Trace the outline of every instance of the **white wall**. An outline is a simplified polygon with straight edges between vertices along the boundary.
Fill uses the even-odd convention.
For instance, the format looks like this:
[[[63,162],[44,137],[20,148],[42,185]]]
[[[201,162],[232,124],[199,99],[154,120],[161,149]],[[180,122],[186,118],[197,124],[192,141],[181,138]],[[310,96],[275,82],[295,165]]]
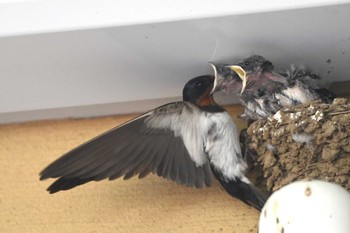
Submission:
[[[309,7],[312,2],[306,0],[308,8],[296,9],[305,6],[298,1],[294,1],[295,5],[286,6],[295,9],[269,12],[258,4],[262,13],[247,13],[250,8],[235,9],[235,4],[224,5],[207,9],[207,15],[216,17],[205,18],[205,11],[202,4],[193,14],[188,10],[182,13],[180,8],[173,8],[185,16],[176,18],[176,14],[168,16],[160,11],[160,16],[156,18],[153,11],[145,11],[145,24],[139,24],[143,17],[123,22],[115,22],[116,27],[111,25],[111,21],[119,19],[110,15],[110,20],[88,20],[90,27],[80,20],[75,24],[69,24],[64,15],[60,25],[59,15],[54,15],[51,23],[47,22],[40,26],[34,24],[35,20],[25,25],[23,18],[11,28],[1,18],[8,20],[14,17],[7,15],[2,18],[2,4],[9,5],[0,2],[0,97],[0,123],[16,121],[62,117],[99,115],[102,106],[110,106],[108,111],[105,107],[101,114],[123,113],[138,110],[145,110],[181,95],[182,88],[186,81],[195,76],[212,72],[207,61],[233,61],[256,53],[263,55],[275,63],[277,67],[285,67],[290,63],[304,63],[309,65],[329,82],[337,80],[349,80],[350,50],[350,4],[315,7]],[[278,5],[271,5],[272,10],[284,8]],[[321,5],[329,4],[330,1],[317,1]],[[22,1],[15,4],[28,4],[33,1]],[[167,9],[164,5],[157,9]],[[260,11],[254,8],[251,12]],[[57,1],[41,1],[57,3]],[[217,6],[221,1],[215,1]],[[190,4],[191,9],[197,9]],[[122,15],[123,11],[117,11]]]

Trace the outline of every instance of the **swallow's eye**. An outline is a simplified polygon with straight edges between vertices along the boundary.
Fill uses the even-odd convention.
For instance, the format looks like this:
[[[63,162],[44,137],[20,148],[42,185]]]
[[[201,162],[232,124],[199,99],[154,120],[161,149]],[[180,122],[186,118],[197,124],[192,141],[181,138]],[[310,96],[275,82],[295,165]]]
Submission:
[[[196,83],[196,87],[200,87],[198,88],[203,87],[203,83]]]
[[[250,62],[249,61],[245,61],[244,65],[245,63],[245,66],[249,66],[250,64]]]

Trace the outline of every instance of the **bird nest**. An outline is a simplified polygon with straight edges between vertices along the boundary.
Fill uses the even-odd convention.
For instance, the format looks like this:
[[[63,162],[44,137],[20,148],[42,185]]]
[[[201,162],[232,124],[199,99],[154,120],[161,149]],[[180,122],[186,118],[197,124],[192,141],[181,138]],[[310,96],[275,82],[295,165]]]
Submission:
[[[274,115],[266,119],[259,120],[250,125],[247,131],[250,142],[248,148],[257,153],[258,157],[255,165],[261,168],[264,179],[262,181],[269,191],[274,191],[294,181],[309,178],[319,179],[340,184],[350,191],[350,105],[346,99],[335,99],[332,104],[327,104],[317,101],[302,105],[296,106],[281,110]]]

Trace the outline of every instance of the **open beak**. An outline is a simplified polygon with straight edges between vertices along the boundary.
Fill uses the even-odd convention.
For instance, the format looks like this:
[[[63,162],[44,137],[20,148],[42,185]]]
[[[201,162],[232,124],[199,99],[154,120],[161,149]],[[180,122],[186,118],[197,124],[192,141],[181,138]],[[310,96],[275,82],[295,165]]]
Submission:
[[[229,68],[236,73],[237,73],[240,78],[241,78],[242,82],[242,87],[241,94],[243,93],[246,87],[247,80],[246,73],[242,67],[236,65],[232,65],[227,67]]]
[[[218,74],[217,69],[215,64],[211,62],[208,62],[214,70],[214,77],[215,75],[214,84],[212,90],[210,93],[211,94],[214,92],[217,86],[218,82]]]

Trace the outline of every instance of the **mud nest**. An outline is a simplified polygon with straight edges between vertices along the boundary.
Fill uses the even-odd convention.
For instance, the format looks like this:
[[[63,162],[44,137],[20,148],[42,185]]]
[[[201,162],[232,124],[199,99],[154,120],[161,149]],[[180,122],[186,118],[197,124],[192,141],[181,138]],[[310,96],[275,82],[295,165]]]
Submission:
[[[255,166],[260,168],[264,178],[258,182],[263,182],[268,191],[274,191],[294,181],[311,178],[319,179],[340,184],[350,192],[350,103],[345,99],[335,99],[332,104],[325,104],[318,101],[303,105],[297,106],[282,110],[267,119],[259,120],[250,125],[247,131],[248,137],[250,142],[248,148],[258,155]]]

